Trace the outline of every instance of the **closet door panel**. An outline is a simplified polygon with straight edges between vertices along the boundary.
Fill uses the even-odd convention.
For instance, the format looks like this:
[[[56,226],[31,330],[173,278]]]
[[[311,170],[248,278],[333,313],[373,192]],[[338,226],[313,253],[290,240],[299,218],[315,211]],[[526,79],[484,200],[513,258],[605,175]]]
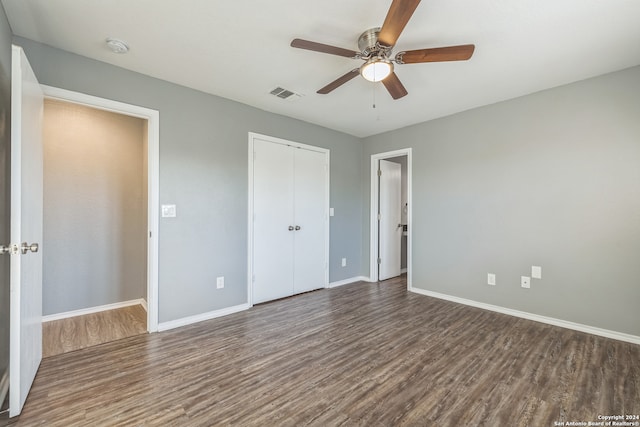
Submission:
[[[326,193],[327,189],[326,178],[326,154],[304,149],[295,149],[294,199],[295,225],[301,228],[295,232],[294,271],[294,293],[299,293],[325,287],[325,265],[326,261],[325,240],[325,227],[327,227],[327,220]]]
[[[294,180],[294,152],[290,147],[261,140],[254,140],[254,217],[253,296],[253,304],[293,295],[293,242],[295,231],[290,231],[289,227],[294,225]]]

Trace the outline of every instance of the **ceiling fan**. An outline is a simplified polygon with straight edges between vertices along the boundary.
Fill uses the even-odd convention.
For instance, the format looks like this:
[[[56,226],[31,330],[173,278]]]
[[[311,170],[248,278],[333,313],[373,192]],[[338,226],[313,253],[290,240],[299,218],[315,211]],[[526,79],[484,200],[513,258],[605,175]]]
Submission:
[[[369,81],[376,82],[381,81],[393,98],[398,99],[409,94],[395,73],[393,63],[402,64],[467,60],[472,56],[475,48],[473,44],[405,51],[401,51],[392,58],[391,52],[398,38],[419,4],[421,0],[393,0],[384,22],[381,28],[371,28],[362,33],[357,41],[360,52],[296,38],[291,43],[292,47],[357,59],[366,60],[363,65],[350,71],[316,92],[320,94],[327,94],[354,78],[359,74]]]

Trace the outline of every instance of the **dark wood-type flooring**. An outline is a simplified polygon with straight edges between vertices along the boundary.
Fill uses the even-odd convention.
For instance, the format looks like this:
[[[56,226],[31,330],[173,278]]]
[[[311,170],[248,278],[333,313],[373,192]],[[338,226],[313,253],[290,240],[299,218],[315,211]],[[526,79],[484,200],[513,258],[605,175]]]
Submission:
[[[404,280],[394,279],[380,283],[359,283],[259,305],[247,311],[161,333],[141,335],[44,359],[21,416],[12,422],[20,426],[227,426],[550,426],[563,421],[598,421],[597,415],[640,414],[640,346],[473,308],[406,292]]]
[[[43,323],[43,357],[48,357],[136,335],[146,333],[147,312],[141,305],[131,306],[57,320]]]

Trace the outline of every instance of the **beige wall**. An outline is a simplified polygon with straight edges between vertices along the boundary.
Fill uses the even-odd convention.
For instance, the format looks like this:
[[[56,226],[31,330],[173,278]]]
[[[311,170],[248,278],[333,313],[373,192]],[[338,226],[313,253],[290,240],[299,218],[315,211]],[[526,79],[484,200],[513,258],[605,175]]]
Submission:
[[[143,154],[146,130],[144,120],[63,102],[46,99],[44,110],[44,228],[43,313],[47,315],[145,297],[146,292],[146,165]]]

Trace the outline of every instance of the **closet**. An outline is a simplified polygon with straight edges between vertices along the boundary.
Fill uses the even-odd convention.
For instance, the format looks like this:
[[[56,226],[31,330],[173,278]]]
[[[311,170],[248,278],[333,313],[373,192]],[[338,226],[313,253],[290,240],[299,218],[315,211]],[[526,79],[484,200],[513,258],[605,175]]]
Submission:
[[[250,262],[252,289],[252,300],[254,304],[326,287],[328,282],[327,262],[328,250],[329,150],[254,134],[250,134],[251,157],[250,162],[251,181],[250,202],[253,214],[250,220],[250,232],[252,255]]]

